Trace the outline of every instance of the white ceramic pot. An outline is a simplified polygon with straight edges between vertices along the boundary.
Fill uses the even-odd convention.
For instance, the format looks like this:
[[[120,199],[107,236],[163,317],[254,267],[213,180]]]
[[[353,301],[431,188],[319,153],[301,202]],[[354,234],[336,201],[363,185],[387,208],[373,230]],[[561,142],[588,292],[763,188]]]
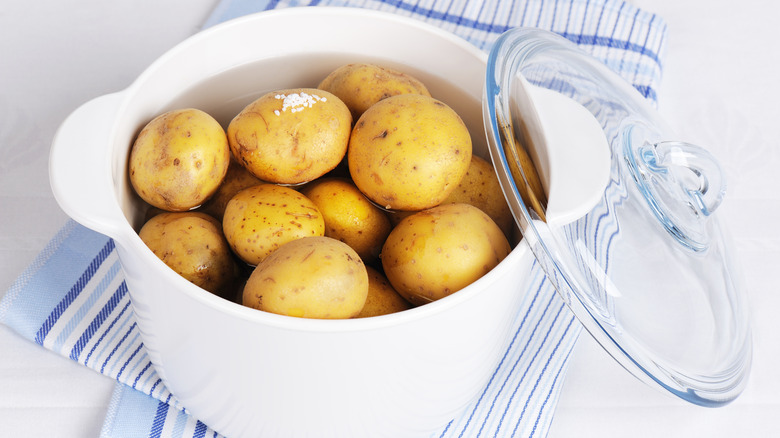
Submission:
[[[511,318],[518,313],[534,257],[522,242],[503,262],[477,282],[440,301],[400,313],[380,317],[339,321],[292,318],[253,310],[206,293],[168,269],[137,236],[145,210],[133,192],[126,172],[129,149],[137,132],[155,115],[177,107],[197,107],[212,114],[224,125],[248,103],[268,90],[315,85],[329,72],[346,62],[369,61],[404,70],[425,82],[434,96],[454,107],[467,124],[473,136],[475,153],[488,159],[481,105],[487,55],[468,43],[444,31],[410,19],[357,9],[296,8],[248,16],[211,28],[189,38],[158,59],[128,89],[87,102],[64,122],[51,149],[52,188],[63,209],[80,223],[115,239],[143,342],[158,373],[176,398],[195,416],[226,436],[398,437],[421,436],[444,425],[477,396],[489,378],[507,344]],[[566,211],[586,210],[574,200],[561,208]]]

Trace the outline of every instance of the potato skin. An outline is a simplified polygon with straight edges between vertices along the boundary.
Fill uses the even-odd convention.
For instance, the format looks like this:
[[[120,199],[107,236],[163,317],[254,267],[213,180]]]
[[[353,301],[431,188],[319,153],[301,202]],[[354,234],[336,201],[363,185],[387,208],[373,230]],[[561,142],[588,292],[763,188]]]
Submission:
[[[406,73],[378,65],[361,63],[351,63],[337,68],[321,81],[317,88],[328,91],[337,96],[345,103],[350,110],[354,120],[358,119],[364,111],[377,102],[388,97],[401,94],[419,94],[427,96],[432,96],[425,85],[418,79]]]
[[[412,215],[402,220],[389,235],[381,254],[382,265],[389,281],[398,293],[416,306],[443,298],[467,286],[487,273],[509,254],[511,248],[503,233],[488,215],[472,205],[462,203],[441,205]]]
[[[242,302],[246,306],[265,311],[295,317],[326,319],[341,319],[355,317],[364,306],[368,292],[369,282],[365,266],[358,255],[347,244],[328,237],[321,236],[297,239],[283,245],[266,258],[252,273],[244,289]]]
[[[304,237],[324,235],[324,219],[314,203],[303,195],[291,188],[272,184],[261,184],[239,191],[227,204],[222,223],[225,236],[234,252],[249,265],[256,265],[282,245],[290,241]]]
[[[224,212],[228,202],[238,192],[246,188],[264,183],[264,182],[253,175],[232,158],[223,182],[214,194],[196,210],[208,214],[221,221],[224,216]]]
[[[537,213],[542,220],[545,220],[545,211],[547,204],[547,196],[533,160],[523,144],[516,137],[512,137],[517,146],[513,149],[519,162],[512,160],[508,161],[511,173],[516,181],[525,181],[525,184],[516,184],[524,204]]]
[[[236,282],[239,271],[232,253],[222,233],[221,224],[211,216],[196,212],[172,212],[160,214],[147,221],[138,234],[144,242],[166,265],[191,282],[210,292],[220,295],[228,294],[230,287]]]
[[[129,160],[129,173],[131,182],[137,194],[150,205],[168,211],[186,211],[198,206],[210,197],[217,189],[226,174],[230,159],[230,153],[225,132],[219,123],[206,112],[192,108],[174,110],[161,114],[150,121],[139,133],[131,149]]]
[[[387,98],[370,107],[360,118],[353,129],[347,155],[350,174],[357,187],[375,203],[389,210],[418,211],[437,205],[451,193],[468,170],[472,154],[472,142],[467,128],[457,113],[441,101],[422,95],[405,94]]]
[[[491,163],[473,154],[468,171],[458,185],[441,204],[458,203],[467,203],[478,208],[490,216],[508,238],[512,235],[514,224],[513,216],[504,196],[501,186]]]
[[[302,188],[300,192],[315,203],[323,216],[325,225],[325,236],[331,237],[346,243],[357,252],[360,257],[367,263],[374,261],[378,258],[382,246],[392,227],[389,219],[385,213],[367,200],[352,182],[346,179],[338,178],[327,178],[317,180]]]
[[[360,318],[378,316],[390,314],[410,309],[414,307],[407,301],[395,290],[387,279],[384,274],[367,265],[368,280],[369,282],[367,298],[362,310],[356,317]]]
[[[308,88],[298,88],[275,91],[265,94],[244,108],[228,125],[227,134],[231,151],[234,157],[255,176],[264,181],[282,184],[298,184],[314,180],[336,167],[345,156],[352,124],[352,118],[348,108],[339,98],[326,91]]]

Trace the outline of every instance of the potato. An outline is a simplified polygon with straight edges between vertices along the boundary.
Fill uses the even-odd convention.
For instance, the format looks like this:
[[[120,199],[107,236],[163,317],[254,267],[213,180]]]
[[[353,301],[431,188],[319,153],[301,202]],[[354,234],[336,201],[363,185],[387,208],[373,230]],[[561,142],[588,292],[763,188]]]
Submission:
[[[237,193],[227,204],[223,219],[223,231],[232,249],[242,260],[251,265],[257,265],[272,252],[287,242],[304,237],[324,235],[324,219],[314,203],[303,195],[291,188],[272,184],[261,184],[244,189]]]
[[[243,297],[243,305],[257,309],[288,316],[325,319],[339,319],[355,317],[362,309],[366,300],[369,285],[366,268],[357,253],[344,243],[325,236],[298,239],[282,245],[255,268],[245,286]]]
[[[171,212],[160,214],[147,221],[139,232],[140,238],[163,262],[180,275],[203,289],[218,295],[226,295],[237,281],[239,271],[232,253],[222,233],[221,224],[211,216],[197,212]]]
[[[449,295],[467,286],[487,273],[509,254],[511,248],[503,233],[487,214],[472,205],[459,203],[442,205],[419,212],[404,219],[393,229],[383,247],[381,258],[385,274],[395,290],[413,304],[418,305],[437,300]]]
[[[392,227],[389,219],[385,213],[367,200],[352,182],[346,179],[334,178],[326,178],[317,180],[302,188],[301,193],[313,201],[323,216],[325,227],[325,236],[331,237],[346,243],[357,252],[360,257],[367,263],[377,259],[383,244]]]
[[[253,175],[232,158],[226,174],[222,183],[212,197],[202,205],[197,210],[208,214],[222,221],[227,204],[232,197],[240,191],[246,188],[263,183],[264,182]]]
[[[350,110],[354,120],[358,119],[366,109],[383,99],[392,96],[402,94],[419,94],[427,96],[432,96],[423,83],[409,74],[392,69],[372,64],[352,63],[340,67],[332,72],[318,85],[319,89],[328,91],[340,98]]]
[[[455,189],[441,204],[458,203],[467,203],[479,208],[491,217],[507,237],[511,236],[514,225],[513,216],[504,196],[501,186],[491,163],[473,154],[468,171]]]
[[[362,310],[357,316],[359,318],[377,316],[395,313],[412,308],[412,305],[396,292],[385,276],[380,272],[373,268],[367,265],[368,281],[369,285],[367,298]]]
[[[466,173],[470,164],[472,153],[472,143],[468,130],[459,116],[447,105],[430,97],[419,95],[405,94],[387,98],[370,107],[360,118],[353,129],[347,155],[350,174],[357,187],[370,199],[378,205],[390,210],[422,210],[437,205],[451,193]]]
[[[516,136],[513,136],[514,145],[511,149],[515,159],[509,159],[508,162],[512,176],[516,183],[519,192],[524,203],[530,211],[534,211],[543,221],[546,221],[546,214],[547,200],[544,188],[534,162],[526,149],[526,146],[521,143]]]
[[[206,113],[198,109],[188,108],[170,111],[157,116],[146,125],[138,135],[131,149],[129,160],[129,172],[132,185],[139,196],[151,205],[167,211],[187,211],[201,204],[215,192],[226,174],[230,158],[228,143],[224,130],[216,120]]]
[[[254,175],[264,181],[282,184],[299,184],[316,179],[337,166],[346,154],[352,122],[352,118],[348,108],[339,98],[323,90],[299,88],[276,91],[265,94],[244,108],[228,125],[227,133],[231,152],[236,159]]]

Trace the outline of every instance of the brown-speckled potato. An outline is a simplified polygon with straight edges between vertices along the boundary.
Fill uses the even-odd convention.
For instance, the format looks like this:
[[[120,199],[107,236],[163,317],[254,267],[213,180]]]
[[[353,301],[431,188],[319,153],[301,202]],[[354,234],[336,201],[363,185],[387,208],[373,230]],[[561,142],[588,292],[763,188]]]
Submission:
[[[314,203],[303,195],[291,188],[272,184],[261,184],[241,190],[228,202],[223,219],[223,231],[233,251],[243,260],[251,265],[256,265],[282,245],[290,241],[304,237],[324,235],[324,222],[321,214]]]
[[[350,111],[341,100],[329,92],[316,89],[301,88],[275,91],[265,94],[247,106],[230,122],[227,131],[231,152],[236,159],[253,174],[264,181],[282,184],[298,184],[316,179],[337,166],[343,158],[347,149],[352,121]]]
[[[352,182],[346,179],[334,178],[325,178],[317,180],[302,188],[300,192],[313,201],[323,216],[325,224],[325,236],[331,237],[346,243],[356,251],[365,262],[371,262],[378,257],[382,246],[392,227],[390,221],[385,213],[367,200]]]
[[[328,91],[337,96],[349,107],[354,120],[358,119],[366,109],[383,99],[392,96],[402,94],[419,94],[427,96],[431,96],[429,91],[422,82],[409,74],[392,69],[372,64],[354,63],[339,67],[322,80],[318,88]]]
[[[395,313],[409,309],[413,306],[399,294],[395,290],[384,275],[375,269],[367,266],[368,279],[369,283],[367,299],[363,308],[357,316],[359,318],[377,316]]]
[[[237,162],[235,160],[231,160],[227,173],[222,183],[212,197],[208,200],[197,210],[208,214],[222,221],[227,204],[232,197],[240,191],[246,188],[263,183],[264,182],[253,175]]]
[[[230,160],[230,153],[225,132],[219,123],[207,113],[197,109],[187,108],[167,112],[154,118],[141,130],[132,147],[129,160],[129,172],[131,182],[135,190],[142,199],[151,205],[167,211],[186,211],[200,205],[215,192],[225,176]]]
[[[466,174],[457,187],[441,204],[456,203],[466,203],[476,206],[489,215],[507,237],[511,236],[514,225],[514,220],[493,167],[490,163],[478,156],[474,155],[468,170]]]
[[[468,169],[472,154],[472,145],[469,133],[461,118],[447,105],[433,98],[420,95],[404,94],[387,98],[370,107],[360,118],[353,129],[347,156],[350,173],[357,187],[369,198],[377,204],[391,210],[422,210],[439,204],[453,191]]]
[[[242,301],[245,306],[283,315],[308,318],[339,319],[355,317],[363,308],[368,292],[368,278],[365,266],[358,255],[347,244],[328,237],[307,237],[286,243],[270,255],[254,270],[246,284]]]
[[[159,214],[146,222],[139,232],[139,236],[150,249],[167,265],[186,279],[206,290],[219,295],[225,295],[236,282],[239,271],[230,249],[222,233],[221,224],[211,216],[196,212],[172,212]]]
[[[386,276],[397,292],[416,305],[424,304],[447,296],[467,286],[488,272],[509,254],[511,248],[504,234],[486,213],[469,204],[446,204],[419,212],[402,220],[389,235],[381,255],[382,263]]]

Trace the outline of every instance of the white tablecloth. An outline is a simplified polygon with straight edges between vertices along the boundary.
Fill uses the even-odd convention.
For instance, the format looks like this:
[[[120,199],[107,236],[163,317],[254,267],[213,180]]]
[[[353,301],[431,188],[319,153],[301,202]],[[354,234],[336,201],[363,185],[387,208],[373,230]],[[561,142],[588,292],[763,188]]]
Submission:
[[[729,406],[713,409],[694,407],[639,383],[602,351],[584,332],[580,338],[550,433],[551,437],[699,436],[722,437],[765,437],[777,433],[773,418],[780,410],[780,403],[771,395],[780,393],[780,381],[772,374],[780,365],[780,318],[773,314],[780,308],[780,296],[774,274],[780,264],[780,235],[774,227],[780,222],[780,198],[776,174],[780,166],[780,81],[780,52],[776,48],[775,21],[780,15],[780,4],[770,0],[751,0],[737,4],[723,0],[633,0],[635,5],[661,15],[669,25],[669,43],[659,96],[661,112],[685,140],[708,148],[722,163],[729,179],[729,191],[721,212],[736,241],[736,249],[745,274],[752,311],[755,347],[752,377],[744,394]],[[74,0],[66,2],[43,0],[32,2],[6,2],[0,13],[0,294],[13,282],[66,220],[53,198],[48,184],[48,148],[55,129],[67,114],[87,99],[125,88],[153,59],[198,29],[218,1],[214,0],[116,1]],[[0,324],[0,422],[8,436],[87,437],[99,434],[114,381],[32,344]]]

